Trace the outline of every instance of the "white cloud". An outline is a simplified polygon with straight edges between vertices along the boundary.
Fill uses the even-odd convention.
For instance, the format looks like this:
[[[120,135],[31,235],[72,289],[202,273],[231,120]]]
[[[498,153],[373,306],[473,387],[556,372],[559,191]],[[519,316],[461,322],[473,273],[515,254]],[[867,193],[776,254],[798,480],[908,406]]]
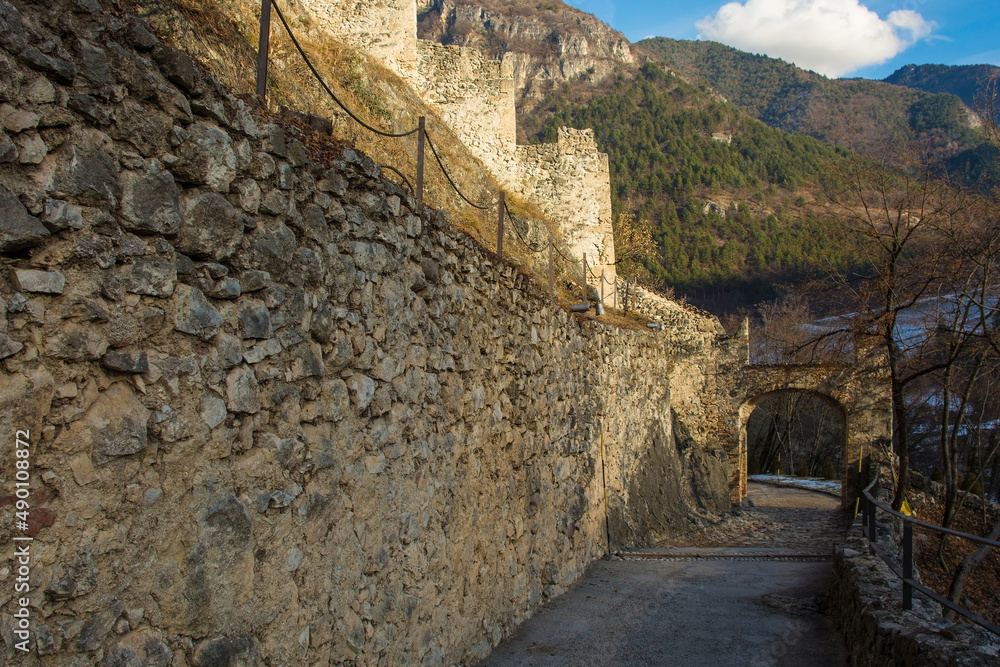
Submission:
[[[883,63],[913,45],[918,40],[929,36],[936,25],[912,10],[895,10],[883,19],[856,0],[747,0],[744,4],[732,2],[721,7],[714,17],[707,17],[696,23],[700,38],[718,41],[742,50],[760,53],[790,61],[802,67],[834,78],[865,66]]]

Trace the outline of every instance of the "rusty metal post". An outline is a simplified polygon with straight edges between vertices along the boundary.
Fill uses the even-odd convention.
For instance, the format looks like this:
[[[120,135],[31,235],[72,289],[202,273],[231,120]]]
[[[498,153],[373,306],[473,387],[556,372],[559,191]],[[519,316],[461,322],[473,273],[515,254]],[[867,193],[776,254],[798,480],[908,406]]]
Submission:
[[[503,254],[504,219],[505,199],[505,195],[503,190],[499,191],[498,214],[498,226],[497,249],[497,257],[502,260]]]
[[[425,117],[421,115],[418,119],[417,152],[416,197],[417,201],[422,204],[423,192],[424,170],[425,131]]]
[[[554,245],[552,235],[550,232],[549,237],[548,260],[548,277],[550,297],[554,297],[554,262],[553,251]]]
[[[256,94],[262,104],[266,101],[266,85],[268,62],[271,5],[271,0],[261,0],[260,30],[259,37],[257,66],[256,89]]]
[[[583,273],[583,301],[589,301],[588,296],[587,269],[588,269],[586,253],[584,252],[582,261]]]

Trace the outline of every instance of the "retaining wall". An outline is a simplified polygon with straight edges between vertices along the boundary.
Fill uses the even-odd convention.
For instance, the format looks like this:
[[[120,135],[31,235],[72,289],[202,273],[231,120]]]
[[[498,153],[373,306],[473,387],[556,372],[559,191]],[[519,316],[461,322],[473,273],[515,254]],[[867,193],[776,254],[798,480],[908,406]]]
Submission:
[[[13,537],[30,537],[30,652],[18,650],[16,568],[0,567],[0,650],[6,663],[41,664],[470,664],[608,550],[691,529],[729,507],[724,451],[699,439],[700,413],[675,408],[675,396],[693,396],[712,384],[719,357],[717,324],[712,318],[662,332],[629,332],[575,320],[517,273],[384,179],[371,159],[346,151],[341,162],[322,163],[278,126],[259,119],[183,54],[162,45],[140,23],[104,14],[96,1],[0,2],[0,447],[0,545],[13,550]],[[30,510],[26,528],[15,525],[15,433],[29,431]],[[610,535],[605,531],[605,479],[607,483]]]

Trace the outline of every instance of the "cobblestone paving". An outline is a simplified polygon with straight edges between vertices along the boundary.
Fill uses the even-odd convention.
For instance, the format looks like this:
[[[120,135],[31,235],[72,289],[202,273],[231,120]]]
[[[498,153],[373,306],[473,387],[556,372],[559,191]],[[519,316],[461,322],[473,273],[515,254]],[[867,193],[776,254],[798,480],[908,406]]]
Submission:
[[[748,496],[753,502],[754,506],[736,510],[721,522],[704,530],[661,542],[656,549],[703,547],[747,547],[790,550],[812,553],[830,554],[834,542],[846,533],[846,515],[839,510],[840,501],[835,497],[810,491],[773,486],[750,482],[748,486]]]

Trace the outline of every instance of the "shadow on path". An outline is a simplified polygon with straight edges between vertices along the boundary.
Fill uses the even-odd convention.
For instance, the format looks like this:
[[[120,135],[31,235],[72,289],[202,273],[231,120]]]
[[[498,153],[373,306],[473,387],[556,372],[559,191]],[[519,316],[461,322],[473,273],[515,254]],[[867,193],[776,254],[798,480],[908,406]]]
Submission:
[[[738,511],[714,528],[616,559],[596,561],[568,592],[525,623],[481,665],[488,667],[538,666],[673,665],[688,667],[723,665],[831,667],[844,664],[845,656],[838,634],[822,609],[831,574],[828,557],[844,523],[837,499],[813,492],[751,484],[749,491],[757,506]],[[813,554],[813,558],[795,557],[803,553]]]

